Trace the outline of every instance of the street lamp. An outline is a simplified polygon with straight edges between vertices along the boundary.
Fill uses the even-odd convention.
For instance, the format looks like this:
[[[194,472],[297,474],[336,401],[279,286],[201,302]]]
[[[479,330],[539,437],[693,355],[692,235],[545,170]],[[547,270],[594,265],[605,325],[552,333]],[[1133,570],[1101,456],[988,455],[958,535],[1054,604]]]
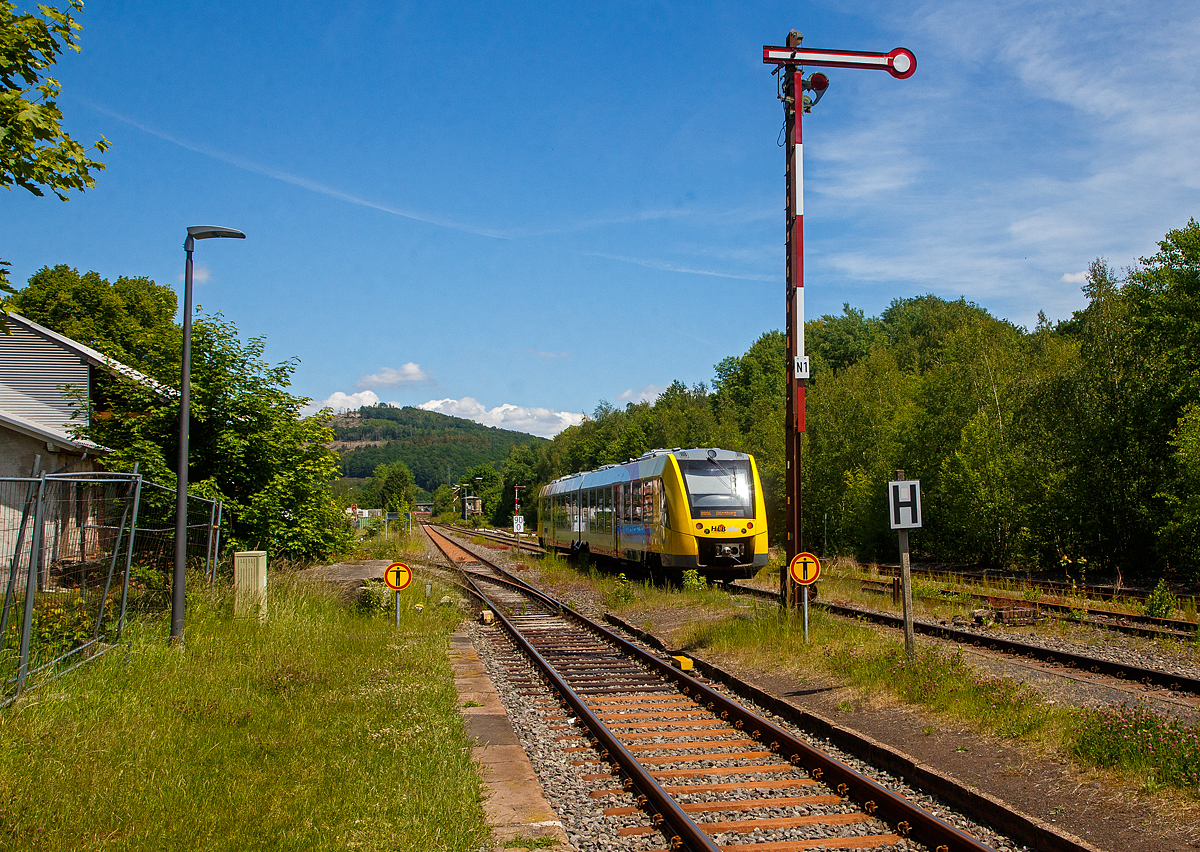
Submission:
[[[184,312],[181,381],[176,521],[171,626],[170,638],[173,643],[182,642],[184,624],[187,517],[188,453],[190,406],[190,377],[191,361],[193,253],[195,240],[214,238],[228,238],[245,239],[245,234],[238,230],[215,226],[189,226],[184,245],[186,256],[184,291]]]

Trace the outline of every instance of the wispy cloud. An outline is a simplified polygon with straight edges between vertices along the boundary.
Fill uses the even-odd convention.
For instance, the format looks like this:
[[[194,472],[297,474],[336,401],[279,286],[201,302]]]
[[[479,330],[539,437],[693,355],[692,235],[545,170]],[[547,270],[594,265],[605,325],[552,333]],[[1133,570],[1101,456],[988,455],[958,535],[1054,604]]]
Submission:
[[[394,387],[399,385],[426,382],[430,381],[430,377],[417,363],[409,362],[404,364],[400,368],[384,367],[378,373],[365,376],[356,382],[355,387],[361,388],[382,387]]]
[[[641,266],[662,271],[708,276],[740,280],[761,281],[773,282],[779,280],[779,276],[742,273],[735,273],[694,267],[657,259],[640,258],[597,252],[584,252],[585,256],[597,257]]]
[[[482,227],[445,218],[423,212],[382,203],[360,197],[320,182],[262,165],[241,157],[178,138],[96,104],[90,104],[94,109],[149,134],[183,148],[212,158],[243,170],[296,186],[352,204],[378,210],[386,213],[452,230],[488,237],[503,239],[508,237],[509,233],[500,229]]]

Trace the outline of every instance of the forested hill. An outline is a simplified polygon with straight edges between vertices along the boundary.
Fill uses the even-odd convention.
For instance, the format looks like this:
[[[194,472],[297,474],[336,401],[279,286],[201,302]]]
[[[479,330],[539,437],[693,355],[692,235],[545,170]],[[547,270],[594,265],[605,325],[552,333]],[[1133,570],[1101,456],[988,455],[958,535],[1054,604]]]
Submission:
[[[513,445],[541,444],[546,440],[529,434],[482,425],[468,420],[408,406],[400,408],[381,405],[361,407],[358,411],[336,416],[333,424],[336,440],[328,446],[340,452],[342,473],[348,477],[363,478],[371,476],[376,466],[403,460],[419,487],[432,492],[449,477],[456,479],[468,469],[482,463],[501,464]]]

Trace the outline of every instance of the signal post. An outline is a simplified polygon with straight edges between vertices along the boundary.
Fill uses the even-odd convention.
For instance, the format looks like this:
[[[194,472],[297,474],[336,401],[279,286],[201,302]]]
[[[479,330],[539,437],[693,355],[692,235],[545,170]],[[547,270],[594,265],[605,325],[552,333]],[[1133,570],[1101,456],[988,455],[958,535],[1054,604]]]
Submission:
[[[780,578],[780,599],[783,606],[795,606],[796,584],[790,580],[788,566],[803,552],[802,537],[801,437],[805,429],[805,387],[810,371],[804,345],[803,191],[802,118],[823,96],[829,85],[829,78],[821,72],[804,79],[804,66],[885,70],[897,79],[906,79],[915,72],[916,57],[906,48],[897,48],[886,54],[801,48],[802,34],[792,29],[784,47],[763,46],[763,62],[777,66],[773,72],[780,74],[779,97],[784,104],[786,139],[786,214],[786,357],[788,365],[786,423],[785,427],[787,556]]]

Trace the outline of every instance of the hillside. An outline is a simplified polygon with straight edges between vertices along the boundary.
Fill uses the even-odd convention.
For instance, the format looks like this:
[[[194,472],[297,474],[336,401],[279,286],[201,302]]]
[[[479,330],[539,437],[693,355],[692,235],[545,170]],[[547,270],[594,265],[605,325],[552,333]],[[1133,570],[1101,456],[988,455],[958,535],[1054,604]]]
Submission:
[[[541,443],[546,440],[526,433],[485,426],[468,420],[407,406],[400,408],[380,405],[367,407],[334,418],[335,441],[327,446],[340,452],[342,475],[348,477],[369,477],[377,465],[401,460],[409,467],[418,486],[431,492],[448,478],[456,478],[470,468],[481,463],[498,464],[506,458],[512,446]]]

